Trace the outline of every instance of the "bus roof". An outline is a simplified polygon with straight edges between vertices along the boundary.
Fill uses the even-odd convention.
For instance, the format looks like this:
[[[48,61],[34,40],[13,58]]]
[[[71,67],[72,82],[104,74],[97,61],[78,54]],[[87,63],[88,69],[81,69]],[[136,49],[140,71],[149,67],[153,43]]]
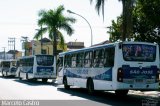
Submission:
[[[31,58],[35,56],[52,56],[54,55],[42,54],[38,54],[36,55],[24,56],[23,56],[18,59],[27,58]]]
[[[7,62],[16,61],[16,59],[9,59],[5,60],[1,60],[1,62]]]
[[[85,48],[74,50],[69,51],[65,52],[59,53],[59,55],[69,54],[74,52],[87,51],[88,51],[94,48],[95,49],[97,49],[102,48],[106,46],[111,47],[112,47],[117,43],[112,43],[103,45],[93,46]]]
[[[92,49],[97,49],[102,48],[108,46],[108,47],[112,47],[119,44],[134,44],[132,43],[137,44],[145,44],[154,45],[158,45],[154,43],[144,42],[139,42],[129,41],[125,41],[123,42],[118,42],[101,45],[98,45],[85,48],[74,50],[69,51],[65,52],[59,53],[59,55],[63,55],[77,52],[84,51],[88,51]]]

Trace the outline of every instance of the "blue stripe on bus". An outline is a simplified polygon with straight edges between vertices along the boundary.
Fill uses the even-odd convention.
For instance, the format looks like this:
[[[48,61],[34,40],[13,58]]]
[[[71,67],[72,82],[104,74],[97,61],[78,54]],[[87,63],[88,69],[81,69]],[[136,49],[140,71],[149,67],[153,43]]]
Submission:
[[[131,67],[128,65],[124,65],[122,66],[124,77],[125,78],[129,79],[136,78],[140,78],[143,79],[141,78],[148,79],[155,79],[156,74],[158,70],[157,66],[145,67]]]
[[[107,70],[103,73],[92,77],[94,79],[99,80],[103,80],[112,81],[112,68],[111,68]],[[78,78],[82,78],[86,79],[89,75],[85,76],[79,75],[72,72],[68,69],[67,68],[65,74],[67,77]],[[85,74],[88,74],[89,73],[87,69],[86,68]]]
[[[33,66],[29,67],[25,66],[27,67],[21,67],[20,70],[21,72],[28,73],[33,73],[33,67],[31,67]]]
[[[53,67],[46,67],[40,66],[42,67],[37,67],[37,71],[38,73],[41,72],[49,72],[49,73],[53,72]]]
[[[105,71],[105,73],[103,73],[94,77],[94,79],[101,80],[113,81],[112,80],[112,68],[108,69],[110,70]]]

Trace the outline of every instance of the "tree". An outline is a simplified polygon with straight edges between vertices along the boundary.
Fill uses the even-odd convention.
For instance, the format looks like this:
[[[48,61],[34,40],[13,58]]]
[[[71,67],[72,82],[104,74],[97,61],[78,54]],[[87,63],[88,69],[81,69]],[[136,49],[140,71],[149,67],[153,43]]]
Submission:
[[[41,35],[42,34],[46,33],[48,30],[49,34],[49,38],[52,40],[53,44],[53,48],[54,62],[54,70],[56,70],[56,66],[57,50],[57,41],[60,40],[60,44],[64,45],[64,39],[62,34],[60,30],[62,30],[66,31],[68,35],[72,35],[74,31],[72,27],[71,26],[72,23],[75,23],[76,20],[73,18],[64,16],[62,13],[64,10],[64,8],[61,4],[57,9],[53,10],[51,9],[47,11],[43,10],[40,11],[39,14],[40,19],[38,21],[38,25],[41,26],[47,26],[41,29],[43,30],[39,30],[37,34],[36,36],[35,34],[35,38],[39,38]]]
[[[115,42],[119,40],[121,40],[122,30],[121,31],[122,27],[122,16],[120,16],[119,18],[118,16],[116,23],[113,19],[112,22],[112,24],[109,28],[108,26],[109,30],[109,31],[106,32],[110,34],[109,41],[111,42]]]
[[[133,29],[134,33],[134,38],[137,42],[138,41],[155,42],[160,43],[160,11],[159,7],[160,3],[159,0],[138,0],[136,3],[136,7],[134,8],[133,15],[133,21],[134,25]]]
[[[99,16],[100,14],[100,8],[102,11],[103,19],[104,21],[104,10],[105,0],[96,0],[95,10],[96,9],[98,13]],[[90,0],[90,3],[94,2],[92,1],[94,0]]]
[[[137,0],[137,1],[133,10],[132,16],[133,18],[133,37],[132,37],[134,41],[154,42],[160,43],[160,11],[159,7],[160,3],[159,0]],[[123,18],[119,17],[118,16],[117,21],[118,22],[112,21],[112,26],[111,26],[113,30],[112,31],[112,36],[118,36],[118,35],[120,32],[121,27],[119,27],[122,23],[118,21],[122,19]],[[117,37],[111,37],[111,40],[116,41],[120,38]],[[111,33],[111,31],[108,32]]]
[[[132,35],[132,16],[133,2],[135,0],[119,0],[117,1],[122,1],[123,11],[122,20],[123,18],[122,25],[122,33],[121,38],[123,42],[124,40],[125,42],[126,38],[130,38]],[[98,12],[98,15],[100,10],[101,8],[102,10],[103,20],[104,18],[104,8],[105,0],[97,0],[96,3],[95,7]],[[91,4],[93,1],[94,0],[90,0]]]
[[[64,39],[63,34],[59,31],[62,30],[66,31],[68,35],[72,35],[74,31],[70,24],[71,23],[75,23],[76,20],[73,18],[69,17],[65,17],[62,13],[64,11],[64,7],[62,5],[60,6],[55,10],[47,10],[49,11],[41,10],[39,13],[40,20],[39,18],[38,23],[38,25],[41,26],[47,26],[42,28],[36,33],[37,34],[33,37],[36,39],[40,39],[43,34],[47,32],[49,33],[49,37],[52,41],[54,43],[56,43],[56,44],[53,44],[54,45],[54,49],[57,49],[57,42],[58,40],[60,45],[60,46],[63,50],[64,46]],[[56,50],[54,50],[55,55],[56,54]]]

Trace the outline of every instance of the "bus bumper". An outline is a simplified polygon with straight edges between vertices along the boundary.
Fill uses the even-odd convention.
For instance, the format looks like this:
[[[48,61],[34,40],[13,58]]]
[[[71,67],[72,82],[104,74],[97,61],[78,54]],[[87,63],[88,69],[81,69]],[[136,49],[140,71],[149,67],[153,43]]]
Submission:
[[[157,90],[159,86],[159,83],[145,84],[140,84],[142,83],[137,84],[139,83],[135,84],[129,84],[123,83],[119,83],[115,86],[115,90],[129,89],[130,90]]]
[[[36,75],[32,76],[35,78],[39,78],[39,79],[43,78],[54,79],[56,78],[56,75],[49,74],[51,75]]]

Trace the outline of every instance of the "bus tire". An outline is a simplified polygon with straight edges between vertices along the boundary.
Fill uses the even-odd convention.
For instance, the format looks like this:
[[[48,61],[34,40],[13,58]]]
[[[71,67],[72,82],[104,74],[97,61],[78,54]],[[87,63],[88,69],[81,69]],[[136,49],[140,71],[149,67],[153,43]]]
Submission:
[[[63,79],[64,88],[66,89],[70,89],[70,87],[67,82],[67,78],[65,76]]]
[[[116,90],[115,93],[116,95],[121,97],[122,96],[126,96],[127,95],[129,90]]]
[[[2,75],[4,78],[4,74],[2,69]]]
[[[22,79],[20,75],[20,71],[18,74],[19,80],[23,80]]]
[[[90,77],[87,81],[87,90],[88,94],[92,95],[94,92],[94,86],[93,81]]]
[[[28,80],[28,73],[26,73],[26,80]]]
[[[42,78],[42,82],[47,83],[48,79],[46,78]]]
[[[33,81],[37,81],[39,79],[35,78],[33,78],[29,80]]]

